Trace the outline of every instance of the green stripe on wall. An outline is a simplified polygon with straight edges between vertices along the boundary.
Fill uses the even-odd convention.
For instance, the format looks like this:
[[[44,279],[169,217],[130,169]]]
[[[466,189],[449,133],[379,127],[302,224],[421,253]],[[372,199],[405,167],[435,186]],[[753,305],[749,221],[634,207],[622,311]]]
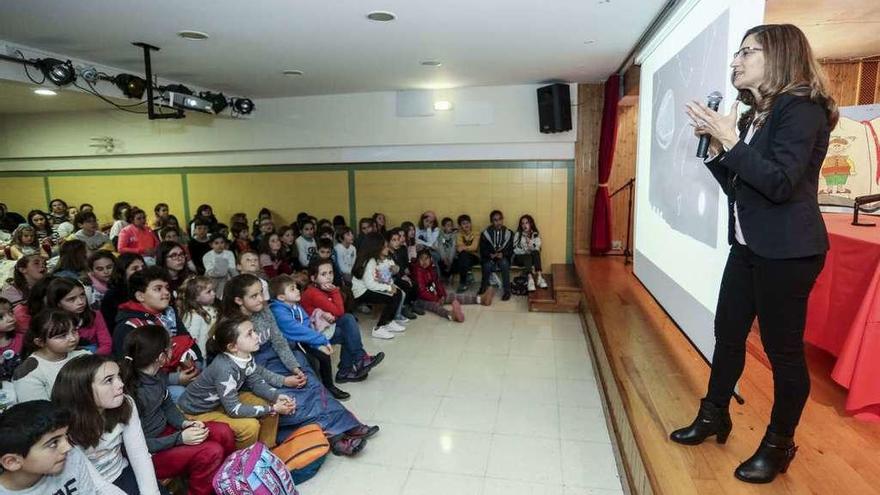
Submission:
[[[48,209],[51,199],[52,201],[51,189],[49,181],[49,177],[44,175],[43,178],[44,193],[45,199],[45,204]]]
[[[359,227],[356,227],[358,221],[356,201],[356,187],[355,172],[353,169],[349,168],[347,172],[348,182],[349,210],[349,224],[354,232],[358,232]]]
[[[181,174],[181,183],[182,191],[183,207],[186,219],[193,218],[193,215],[191,215],[189,201],[188,182],[188,178],[186,173]]]

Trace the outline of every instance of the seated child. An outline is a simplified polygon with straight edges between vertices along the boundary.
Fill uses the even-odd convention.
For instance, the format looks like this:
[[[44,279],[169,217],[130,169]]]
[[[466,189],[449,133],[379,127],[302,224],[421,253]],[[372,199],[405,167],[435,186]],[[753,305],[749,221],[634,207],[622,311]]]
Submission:
[[[32,400],[15,405],[0,414],[0,468],[0,494],[43,495],[76,494],[126,495],[123,491],[102,477],[80,449],[71,445],[68,439],[68,431],[72,415],[65,409],[57,407],[47,400]]]
[[[164,269],[157,267],[149,267],[135,273],[129,278],[128,285],[130,300],[120,305],[113,335],[113,354],[118,358],[122,358],[124,338],[135,328],[146,325],[158,325],[164,327],[172,338],[172,342],[181,347],[176,350],[179,360],[168,365],[174,369],[168,376],[171,393],[175,398],[183,393],[182,387],[191,382],[199,373],[201,354],[196,343],[179,319],[175,310],[170,304],[170,293],[167,275]],[[186,350],[192,350],[196,357],[192,360],[182,358]]]
[[[96,311],[100,311],[101,307],[101,303],[108,289],[111,280],[116,259],[110,251],[104,250],[97,250],[91,254],[87,261],[89,270],[88,275],[89,290],[88,291],[89,306]]]
[[[338,343],[342,346],[339,370],[335,378],[340,383],[361,381],[367,378],[368,369],[363,366],[364,351],[358,327],[347,320],[343,324],[338,324],[334,315],[319,308],[315,309],[312,320],[300,304],[300,289],[292,276],[280,276],[270,280],[270,291],[274,297],[270,302],[270,308],[282,333],[289,342],[301,344],[306,354],[316,359],[319,364],[319,374],[325,387],[338,399],[346,399],[350,395],[338,389],[334,384],[329,357],[332,353],[332,345]],[[322,265],[332,269],[329,262],[325,260]],[[322,263],[317,260],[312,263]]]
[[[259,256],[255,251],[249,250],[240,253],[238,257],[237,269],[240,274],[245,274],[252,275],[258,278],[261,285],[263,300],[268,302],[270,298],[268,283],[265,279],[265,275],[261,269],[260,265]]]
[[[72,316],[66,311],[59,309],[43,309],[31,320],[25,340],[24,359],[13,374],[13,382],[17,399],[20,402],[32,400],[49,400],[57,377],[62,367],[77,356],[90,354],[85,350],[76,350],[79,343],[79,334]]]
[[[473,231],[471,219],[469,215],[464,214],[459,216],[457,220],[459,228],[455,244],[456,256],[456,260],[459,276],[459,285],[456,292],[461,293],[466,292],[469,288],[473,278],[471,271],[472,267],[480,264],[479,247],[479,240]]]
[[[285,385],[285,378],[256,364],[251,354],[258,351],[260,346],[259,339],[250,320],[242,316],[221,319],[216,325],[208,344],[209,352],[216,355],[210,365],[188,387],[178,402],[178,407],[190,421],[215,421],[228,424],[234,432],[237,449],[245,448],[259,441],[270,447],[275,447],[278,424],[278,414],[286,415],[294,412],[296,403],[289,397],[276,389]],[[245,385],[247,392],[241,390]]]
[[[81,229],[69,236],[67,240],[76,239],[83,241],[86,245],[88,252],[91,253],[101,249],[110,250],[114,249],[109,237],[98,229],[98,222],[95,214],[89,211],[78,213],[74,223],[81,225]]]
[[[126,392],[135,399],[146,442],[157,477],[162,479],[186,476],[190,495],[213,495],[212,479],[226,458],[235,448],[234,434],[227,424],[216,422],[204,422],[187,420],[173,402],[167,388],[164,373],[160,369],[166,364],[171,343],[168,333],[162,326],[147,325],[130,332],[125,341],[125,358],[120,361],[120,369]]]
[[[235,258],[232,252],[227,249],[228,240],[220,233],[211,234],[210,244],[212,249],[203,255],[203,263],[205,270],[205,276],[210,277],[213,281],[215,285],[215,290],[218,295],[222,295],[223,289],[227,280],[239,274],[235,267]]]
[[[210,278],[203,276],[192,276],[185,280],[178,292],[178,297],[176,303],[177,310],[183,323],[190,334],[196,341],[203,356],[208,356],[206,347],[210,329],[217,318],[217,310],[215,306],[215,291],[213,283]]]
[[[301,234],[296,240],[296,244],[299,263],[303,267],[307,267],[312,258],[316,257],[317,251],[317,247],[315,239],[316,225],[311,219],[304,221],[301,225]]]
[[[428,250],[421,250],[416,259],[411,268],[418,285],[418,300],[416,304],[423,306],[425,309],[450,320],[464,322],[464,316],[461,306],[463,304],[475,304],[490,305],[495,291],[490,286],[482,295],[462,294],[447,294],[444,286],[437,274],[431,254]],[[446,304],[451,304],[453,309],[451,313],[442,306]]]
[[[484,230],[480,237],[480,257],[482,268],[482,276],[479,294],[483,294],[488,287],[491,274],[496,270],[501,272],[503,293],[502,300],[506,301],[510,299],[510,265],[513,252],[512,233],[504,224],[504,218],[502,212],[494,209],[490,214],[491,225]]]
[[[57,407],[69,407],[73,418],[67,433],[71,443],[80,447],[99,473],[106,479],[130,495],[147,495],[168,494],[158,483],[146,444],[135,401],[124,392],[124,386],[119,374],[119,366],[107,356],[84,355],[71,360],[59,373],[52,394],[52,402]]]
[[[334,247],[336,262],[339,271],[342,278],[346,284],[350,285],[351,281],[351,270],[355,262],[357,251],[353,244],[354,238],[352,231],[349,227],[343,226],[340,229],[336,237],[337,243]]]
[[[513,259],[514,263],[523,266],[528,278],[527,283],[527,290],[531,292],[536,290],[536,286],[546,290],[548,286],[542,275],[541,256],[541,239],[537,228],[531,215],[524,215],[519,219],[517,231],[513,237]]]
[[[457,232],[454,228],[453,220],[448,217],[444,217],[441,221],[440,231],[438,235],[435,247],[436,253],[439,260],[438,267],[441,275],[448,282],[453,272],[453,264],[455,259],[456,249],[456,242]]]
[[[4,298],[0,298],[0,355],[10,349],[15,355],[19,355],[22,351],[24,340],[24,333],[17,332],[17,326],[12,305],[9,301]]]

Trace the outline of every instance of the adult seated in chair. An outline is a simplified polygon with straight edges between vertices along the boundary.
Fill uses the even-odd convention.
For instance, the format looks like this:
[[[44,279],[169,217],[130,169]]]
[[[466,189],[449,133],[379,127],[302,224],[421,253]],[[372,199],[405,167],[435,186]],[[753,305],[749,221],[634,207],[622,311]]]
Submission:
[[[503,294],[501,299],[505,301],[510,299],[510,268],[513,251],[513,232],[503,225],[503,214],[498,210],[493,210],[490,215],[491,225],[481,233],[479,246],[482,269],[481,287],[478,293],[483,294],[489,285],[489,281],[492,271],[501,271]]]

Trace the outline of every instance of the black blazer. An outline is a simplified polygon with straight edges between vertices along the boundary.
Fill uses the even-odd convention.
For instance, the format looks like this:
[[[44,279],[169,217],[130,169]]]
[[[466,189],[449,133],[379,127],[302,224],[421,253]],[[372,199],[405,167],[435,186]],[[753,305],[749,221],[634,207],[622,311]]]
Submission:
[[[828,147],[830,130],[824,108],[806,97],[783,94],[777,98],[764,125],[756,131],[749,144],[744,143],[745,132],[741,133],[739,142],[729,150],[706,164],[728,197],[728,243],[735,243],[733,207],[736,202],[741,228],[748,247],[759,256],[776,259],[795,258],[824,254],[828,249],[827,231],[819,209],[817,196],[819,172]]]

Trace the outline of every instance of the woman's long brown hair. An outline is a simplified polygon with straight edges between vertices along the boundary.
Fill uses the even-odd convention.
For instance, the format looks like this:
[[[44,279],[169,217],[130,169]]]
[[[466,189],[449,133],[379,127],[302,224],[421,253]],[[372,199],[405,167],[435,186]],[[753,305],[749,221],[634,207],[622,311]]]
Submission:
[[[825,109],[829,127],[833,129],[839,118],[837,104],[827,90],[827,81],[823,70],[814,57],[809,43],[803,32],[797,27],[791,24],[768,24],[753,27],[744,34],[743,41],[752,34],[762,47],[765,60],[765,79],[759,90],[761,94],[761,102],[756,102],[753,94],[747,90],[739,90],[739,100],[751,107],[743,114],[738,123],[739,130],[744,130],[752,124],[761,125],[778,97],[782,94],[788,93],[799,96],[805,96]],[[762,117],[756,121],[757,115]]]

